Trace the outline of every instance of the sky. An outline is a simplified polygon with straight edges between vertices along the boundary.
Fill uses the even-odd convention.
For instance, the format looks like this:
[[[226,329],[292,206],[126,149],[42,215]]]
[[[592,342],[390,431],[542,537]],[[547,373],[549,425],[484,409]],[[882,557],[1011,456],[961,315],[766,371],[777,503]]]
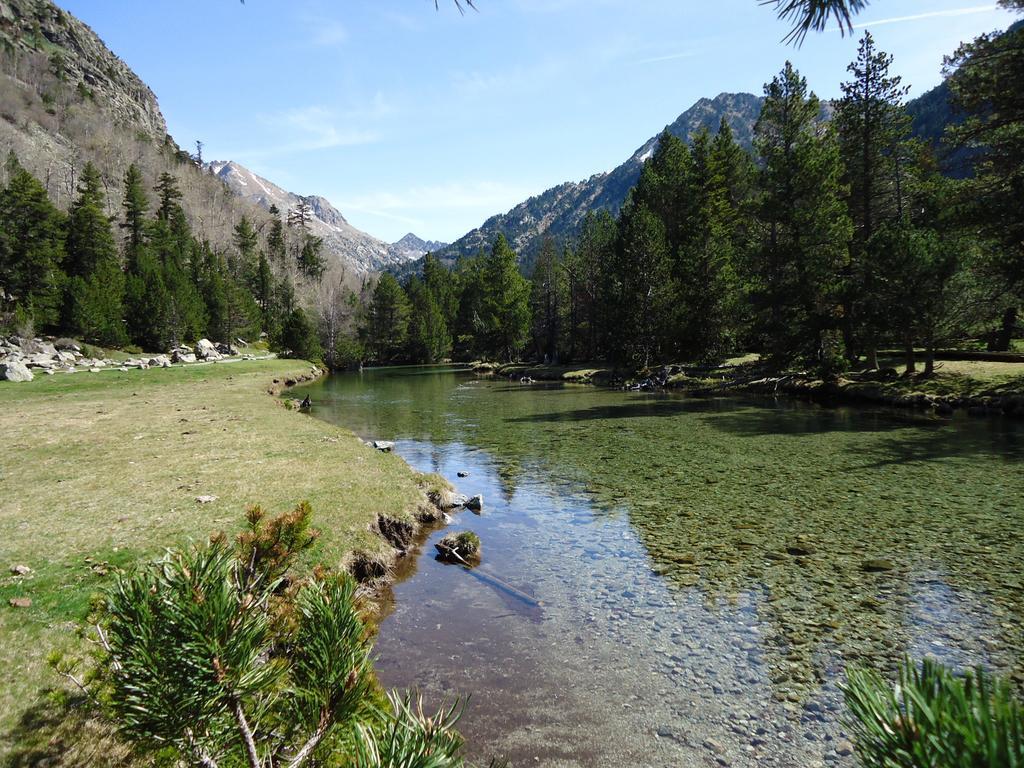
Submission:
[[[234,160],[292,192],[325,196],[356,226],[390,243],[411,231],[424,238],[451,242],[489,218],[552,186],[614,168],[700,98],[724,92],[760,92],[789,58],[821,98],[837,97],[862,29],[869,27],[879,47],[895,56],[893,67],[916,96],[941,82],[941,60],[963,40],[1010,25],[1015,16],[983,0],[876,0],[855,20],[859,30],[844,38],[837,29],[810,35],[800,48],[782,43],[789,27],[756,0],[475,0],[476,9],[460,14],[451,0],[386,0],[66,0],[57,3],[84,21],[155,91],[172,136],[188,150],[201,139],[205,160]]]

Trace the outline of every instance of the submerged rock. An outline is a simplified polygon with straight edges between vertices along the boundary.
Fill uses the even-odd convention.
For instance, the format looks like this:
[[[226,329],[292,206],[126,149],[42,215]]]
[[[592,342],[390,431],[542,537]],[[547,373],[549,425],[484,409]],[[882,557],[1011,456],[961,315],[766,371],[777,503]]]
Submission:
[[[893,570],[896,567],[892,561],[885,559],[870,559],[863,562],[861,568],[867,572],[881,572]]]
[[[469,498],[465,503],[465,507],[471,511],[478,513],[482,512],[483,508],[483,496],[478,494]]]

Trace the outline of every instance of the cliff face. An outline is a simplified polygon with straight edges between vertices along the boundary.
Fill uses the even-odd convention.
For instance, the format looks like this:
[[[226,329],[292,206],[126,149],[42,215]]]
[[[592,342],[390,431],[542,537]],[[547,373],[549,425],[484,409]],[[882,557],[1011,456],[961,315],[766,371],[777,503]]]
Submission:
[[[163,141],[167,131],[165,121],[159,109],[155,95],[122,60],[112,53],[86,24],[49,2],[37,0],[0,0],[0,40],[8,54],[17,51],[23,54],[41,54],[46,57],[51,70],[58,80],[103,104],[106,112],[120,125],[143,131],[157,141]]]

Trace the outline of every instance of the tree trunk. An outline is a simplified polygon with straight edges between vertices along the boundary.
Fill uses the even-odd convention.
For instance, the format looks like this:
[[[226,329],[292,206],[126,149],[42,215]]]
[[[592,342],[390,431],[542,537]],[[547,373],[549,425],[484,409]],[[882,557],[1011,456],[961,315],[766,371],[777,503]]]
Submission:
[[[1009,351],[1015,329],[1017,318],[1017,306],[1005,308],[1002,318],[1001,327],[996,336],[992,351],[997,351],[1002,352]]]
[[[934,373],[935,350],[934,340],[930,335],[926,342],[925,350],[924,373],[925,376],[932,376]]]
[[[867,345],[865,352],[866,354],[866,367],[869,369],[874,370],[879,368],[877,352],[877,348],[876,343],[872,342]]]
[[[916,372],[916,361],[914,347],[912,341],[905,341],[905,366],[906,364],[905,374],[909,375]]]

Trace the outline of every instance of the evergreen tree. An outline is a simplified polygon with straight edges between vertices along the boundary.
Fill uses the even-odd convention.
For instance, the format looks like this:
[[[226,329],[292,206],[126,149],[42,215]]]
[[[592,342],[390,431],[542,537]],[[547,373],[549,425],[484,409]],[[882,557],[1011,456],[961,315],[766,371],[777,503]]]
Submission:
[[[132,342],[146,350],[159,351],[166,349],[172,340],[166,317],[171,298],[165,286],[164,272],[159,261],[149,248],[141,247],[137,251],[125,276],[124,308],[126,329]]]
[[[554,243],[550,238],[546,238],[534,267],[531,283],[530,303],[532,319],[531,325],[535,351],[538,359],[554,363],[559,362],[562,346],[563,324],[563,314],[566,301],[564,270],[557,254]]]
[[[141,250],[145,245],[146,229],[147,225],[146,216],[149,209],[149,203],[146,196],[141,172],[136,165],[132,163],[126,172],[124,180],[124,197],[122,205],[124,209],[124,219],[120,226],[125,232],[125,257],[126,268],[131,272]]]
[[[528,282],[519,272],[517,258],[503,235],[499,234],[490,253],[483,264],[484,286],[480,315],[483,322],[483,330],[486,350],[497,358],[509,361],[515,360],[527,341],[530,321],[529,298],[530,287]]]
[[[433,294],[422,280],[414,275],[410,280],[406,290],[410,308],[408,330],[409,360],[420,363],[435,363],[444,359],[451,351],[451,337],[443,314]]]
[[[878,227],[898,222],[902,216],[906,198],[907,144],[911,121],[902,104],[907,88],[900,85],[900,78],[889,74],[892,56],[877,50],[870,32],[865,33],[859,45],[857,60],[847,67],[853,79],[842,84],[843,95],[836,108],[835,119],[840,149],[846,170],[845,181],[849,188],[848,207],[853,226],[849,260],[844,272],[843,307],[843,327],[847,353],[853,356],[855,351],[855,335],[859,335],[871,367],[877,367],[877,346],[886,322],[886,307],[878,301],[879,292],[875,289],[879,271],[885,269],[884,256],[868,247]]]
[[[375,289],[368,311],[366,332],[369,346],[378,362],[388,362],[397,358],[404,350],[407,341],[410,309],[406,294],[392,274],[386,272],[381,274]]]
[[[233,241],[238,257],[233,270],[236,276],[253,284],[258,267],[257,259],[258,243],[258,235],[248,218],[244,214],[233,230]]]
[[[322,254],[323,239],[304,232],[298,259],[298,266],[301,273],[307,278],[320,281],[326,268],[326,261]]]
[[[1019,303],[1024,289],[1024,181],[1024,36],[1024,21],[1018,21],[1004,32],[983,35],[961,46],[945,63],[953,105],[968,116],[963,124],[947,129],[947,141],[955,146],[971,148],[974,177],[965,185],[959,200],[962,224],[997,244],[999,250],[993,264],[1011,289],[1000,301],[1003,329],[992,347],[1007,350],[1017,320]],[[1023,0],[1004,0],[1002,6],[1024,12]]]
[[[274,293],[274,278],[269,262],[265,253],[260,251],[254,286],[254,297],[261,311],[262,322],[261,327],[262,331],[269,333],[273,324],[272,318]]]
[[[323,353],[315,327],[301,308],[294,308],[286,317],[282,326],[280,342],[280,347],[285,352],[284,356],[306,360],[313,362],[320,362]]]
[[[423,266],[423,282],[437,304],[447,327],[449,331],[454,328],[459,304],[459,294],[457,277],[450,270],[446,269],[434,255],[428,252],[424,257]]]
[[[736,216],[729,177],[736,171],[728,165],[734,158],[730,133],[714,141],[705,129],[694,138],[689,182],[690,214],[684,241],[678,246],[674,271],[677,282],[677,338],[675,348],[686,358],[719,362],[732,347],[736,325],[738,286],[735,266]]]
[[[826,366],[835,356],[835,340],[825,332],[837,325],[838,282],[852,228],[841,195],[842,164],[834,136],[819,124],[820,105],[816,95],[808,92],[806,82],[788,61],[781,73],[765,86],[765,102],[755,128],[755,145],[761,159],[759,215],[762,231],[756,266],[754,298],[759,315],[759,327],[767,341],[772,361],[781,366],[797,358]]]
[[[91,341],[111,345],[123,344],[126,339],[123,322],[124,275],[121,269],[110,221],[104,213],[104,197],[99,172],[90,162],[83,169],[78,189],[79,195],[72,206],[68,216],[65,269],[69,276],[63,324],[65,328]]]
[[[169,221],[180,208],[179,202],[182,197],[176,178],[168,172],[163,172],[158,179],[157,189],[159,204],[157,213],[160,220]]]
[[[271,217],[270,227],[267,238],[267,255],[271,262],[279,268],[284,268],[287,256],[287,248],[283,222],[276,206],[272,205],[269,210]]]
[[[616,223],[609,212],[602,210],[596,213],[588,212],[584,218],[578,238],[563,258],[563,269],[565,273],[568,308],[566,315],[568,358],[576,360],[594,360],[606,353],[602,342],[609,334],[608,322],[610,318],[611,286],[609,278],[617,234]]]
[[[610,303],[607,308],[613,320],[608,339],[609,351],[614,361],[641,368],[647,367],[663,355],[666,336],[671,330],[668,320],[672,312],[674,295],[666,225],[645,203],[633,199],[628,202],[620,217],[618,238],[613,260]],[[646,167],[640,178],[650,171]]]
[[[38,326],[51,326],[58,321],[61,288],[64,277],[60,267],[64,258],[63,217],[50,202],[43,186],[14,159],[9,160],[10,182],[0,193],[0,310],[7,312],[20,311],[30,316]]]

